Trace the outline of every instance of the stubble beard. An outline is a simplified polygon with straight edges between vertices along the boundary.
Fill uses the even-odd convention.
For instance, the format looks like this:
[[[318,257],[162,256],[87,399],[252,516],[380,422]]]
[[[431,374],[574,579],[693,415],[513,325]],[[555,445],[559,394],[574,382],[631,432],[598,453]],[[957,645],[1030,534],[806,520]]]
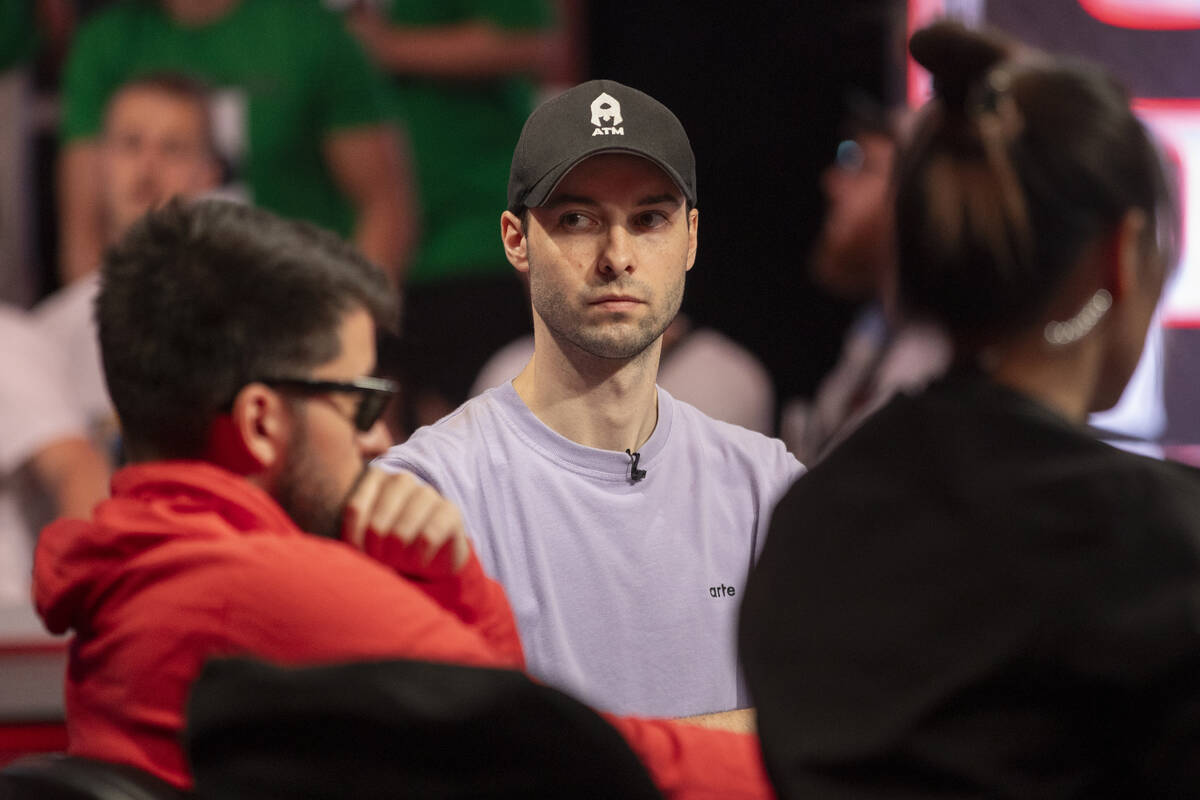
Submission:
[[[633,321],[631,315],[614,314],[600,322],[587,322],[583,317],[589,299],[595,296],[595,288],[582,290],[572,299],[564,287],[545,278],[546,270],[540,269],[531,249],[528,253],[531,301],[533,309],[556,338],[564,339],[582,351],[598,358],[618,360],[628,360],[639,356],[660,338],[680,309],[684,287],[683,277],[667,288],[660,304],[650,288],[635,280],[613,280],[606,288],[616,291],[629,293],[644,300],[650,312]]]
[[[295,434],[277,483],[275,499],[283,509],[301,530],[323,538],[340,539],[346,503],[363,476],[361,471],[348,492],[342,493],[324,477],[320,460],[309,442],[303,420],[299,420]]]

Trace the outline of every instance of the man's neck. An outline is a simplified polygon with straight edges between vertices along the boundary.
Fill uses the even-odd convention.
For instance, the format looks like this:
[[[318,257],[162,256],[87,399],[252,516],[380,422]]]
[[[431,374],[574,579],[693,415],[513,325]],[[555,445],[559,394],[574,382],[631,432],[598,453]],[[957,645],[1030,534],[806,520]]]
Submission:
[[[581,445],[610,451],[639,450],[653,432],[658,418],[656,379],[661,350],[661,338],[640,354],[629,360],[597,358],[562,340],[539,326],[535,331],[535,351],[533,359],[513,381],[514,387],[524,403],[539,420],[561,435]]]
[[[175,22],[186,27],[200,27],[214,22],[232,11],[242,0],[162,0],[163,7]]]

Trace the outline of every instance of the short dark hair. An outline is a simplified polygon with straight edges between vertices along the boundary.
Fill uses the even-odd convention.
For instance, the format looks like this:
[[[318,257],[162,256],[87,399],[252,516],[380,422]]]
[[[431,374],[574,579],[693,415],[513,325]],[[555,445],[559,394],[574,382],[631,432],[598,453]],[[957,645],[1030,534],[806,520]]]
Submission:
[[[943,21],[912,36],[911,54],[933,74],[936,97],[926,108],[911,141],[901,151],[897,166],[896,227],[900,295],[907,310],[940,320],[966,352],[981,347],[1038,319],[1088,245],[1115,229],[1129,209],[1142,209],[1149,220],[1147,246],[1157,245],[1169,263],[1174,259],[1179,223],[1174,195],[1158,150],[1130,108],[1128,94],[1095,64],[1020,52],[1013,41]]]
[[[211,424],[246,383],[256,379],[302,376],[339,354],[338,328],[346,313],[362,308],[371,314],[379,328],[395,329],[398,301],[384,274],[339,237],[307,223],[284,220],[264,210],[220,200],[175,200],[139,220],[105,256],[96,308],[105,378],[120,420],[124,446],[132,460],[199,457],[207,444]]]

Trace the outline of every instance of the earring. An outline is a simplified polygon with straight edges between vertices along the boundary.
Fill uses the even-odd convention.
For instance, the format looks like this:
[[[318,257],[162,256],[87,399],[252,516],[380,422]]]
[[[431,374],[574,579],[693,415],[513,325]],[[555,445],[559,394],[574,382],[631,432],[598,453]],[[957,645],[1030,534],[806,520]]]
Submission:
[[[1090,333],[1112,305],[1112,296],[1106,289],[1099,289],[1077,314],[1068,320],[1061,322],[1052,321],[1047,324],[1044,330],[1044,337],[1051,345],[1062,346],[1071,344],[1078,341]]]

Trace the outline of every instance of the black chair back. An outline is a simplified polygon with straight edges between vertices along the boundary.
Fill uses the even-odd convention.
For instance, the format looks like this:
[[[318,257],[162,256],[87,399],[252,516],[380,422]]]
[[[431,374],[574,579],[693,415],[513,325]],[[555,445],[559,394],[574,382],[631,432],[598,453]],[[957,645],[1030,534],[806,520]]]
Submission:
[[[194,796],[134,767],[55,753],[27,756],[13,762],[0,771],[0,800],[186,800]]]
[[[226,800],[314,800],[350,798],[418,798],[425,800],[528,798],[629,798],[633,800],[662,800],[644,767],[619,734],[591,709],[559,691],[534,683],[521,672],[402,660],[295,669],[278,668],[242,658],[210,662],[191,689],[185,745],[199,797]]]

